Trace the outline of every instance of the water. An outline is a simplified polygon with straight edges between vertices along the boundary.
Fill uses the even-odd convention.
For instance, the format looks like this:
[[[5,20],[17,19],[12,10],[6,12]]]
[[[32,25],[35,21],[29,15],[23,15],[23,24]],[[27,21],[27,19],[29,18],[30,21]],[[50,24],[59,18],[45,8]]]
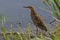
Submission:
[[[41,15],[43,17],[46,23],[46,24],[50,25],[49,22],[51,22],[53,19],[49,13],[44,11],[40,9],[39,10],[39,6],[43,8],[44,6],[42,2],[42,0],[0,0],[0,14],[1,14],[6,16],[6,25],[8,29],[12,23],[13,24],[13,28],[16,28],[16,24],[21,23],[19,24],[21,28],[26,28],[28,23],[32,23],[31,24],[32,29],[34,25],[31,20],[30,15],[30,11],[28,11],[28,9],[23,8],[23,6],[32,5],[34,5],[36,9],[40,16]]]

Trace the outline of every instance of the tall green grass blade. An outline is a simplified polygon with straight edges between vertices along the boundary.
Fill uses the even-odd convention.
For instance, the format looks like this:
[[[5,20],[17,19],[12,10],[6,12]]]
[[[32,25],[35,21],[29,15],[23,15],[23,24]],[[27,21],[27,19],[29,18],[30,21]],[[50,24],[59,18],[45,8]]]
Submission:
[[[38,8],[40,9],[47,12],[51,13],[53,11],[40,7]]]
[[[2,20],[2,15],[0,15],[0,20]]]
[[[56,36],[58,37],[59,40],[60,38],[60,34]]]
[[[30,23],[28,23],[28,40],[30,40]]]
[[[14,33],[12,27],[13,27],[11,23],[11,30],[10,28],[11,35],[11,39],[14,40],[15,40],[14,37]]]
[[[3,18],[4,23],[6,23],[6,16],[4,16],[4,20]]]
[[[40,37],[42,40],[43,36],[42,33],[40,33]]]
[[[54,12],[53,11],[54,16],[59,20],[60,20],[58,13]]]
[[[14,33],[12,29],[11,32],[11,39],[14,40]]]
[[[52,7],[51,2],[49,0],[45,0],[43,1],[44,5],[48,7],[48,9],[51,9]]]
[[[59,0],[45,0],[45,5],[47,5],[48,4],[51,8],[50,9],[52,9],[52,12],[51,13],[52,13],[52,15],[54,15],[56,18],[54,18],[60,21],[60,6],[59,6]],[[48,7],[48,6],[47,6]],[[52,12],[53,12],[53,13]]]
[[[4,40],[7,40],[6,29],[5,27],[1,27],[1,29],[3,36]]]
[[[55,3],[59,11],[60,11],[59,2],[58,0],[54,0]]]
[[[18,36],[20,40],[23,40],[20,30],[20,26],[18,25],[17,24],[18,30]]]
[[[28,40],[27,37],[26,33],[24,33],[23,37],[24,35],[24,40]]]
[[[51,37],[51,39],[55,40],[59,40],[59,38],[54,34],[52,34]]]

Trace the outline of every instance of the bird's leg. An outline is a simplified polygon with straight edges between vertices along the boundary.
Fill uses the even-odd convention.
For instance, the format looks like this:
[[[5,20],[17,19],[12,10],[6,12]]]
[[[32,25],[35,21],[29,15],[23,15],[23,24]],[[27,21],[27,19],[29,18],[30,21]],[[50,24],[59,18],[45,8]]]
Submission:
[[[37,28],[36,31],[36,35],[38,35],[38,27],[35,28]]]

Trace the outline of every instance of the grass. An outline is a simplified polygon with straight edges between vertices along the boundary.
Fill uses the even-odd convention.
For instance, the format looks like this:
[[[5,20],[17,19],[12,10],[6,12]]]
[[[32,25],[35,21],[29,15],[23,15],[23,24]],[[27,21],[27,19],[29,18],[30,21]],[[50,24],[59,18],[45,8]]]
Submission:
[[[42,36],[42,32],[39,36],[38,38],[37,34],[34,38],[31,38],[31,34],[32,36],[30,29],[30,23],[28,23],[27,31],[28,29],[28,31],[22,34],[20,31],[20,29],[19,25],[17,25],[18,29],[17,33],[16,31],[16,36],[14,33],[12,27],[12,23],[11,26],[11,30],[9,31],[11,31],[9,35],[7,35],[6,29],[4,25],[6,21],[5,21],[5,17],[3,18],[4,20],[2,21],[3,23],[0,27],[1,32],[2,30],[2,36],[3,38],[1,39],[6,40],[59,40],[60,38],[60,34],[55,34],[50,32],[51,36],[52,37],[45,37],[43,34]],[[57,29],[58,29],[58,28],[57,27]],[[0,36],[1,36],[1,35],[0,34]],[[4,21],[4,22],[3,22],[3,21]]]
[[[59,0],[45,0],[43,2],[47,8],[47,9],[45,9],[45,10],[47,10],[47,12],[51,13],[54,16],[53,18],[56,19],[58,22],[60,22],[60,1]],[[44,9],[43,10],[44,10]],[[49,11],[48,11],[49,10]]]
[[[11,28],[11,32],[9,36],[6,35],[7,31],[6,33],[6,28],[2,27],[1,28],[3,36],[3,39],[6,40],[60,40],[60,34],[49,33],[51,34],[51,37],[45,37],[44,34],[43,36],[41,32],[40,37],[36,36],[33,38],[29,37],[31,36],[30,31],[31,33],[30,28],[30,24],[28,22],[28,29],[27,27],[28,31],[26,34],[26,32],[22,34],[20,31],[20,27],[18,25],[18,30],[16,35],[14,35],[14,33],[12,29]],[[1,36],[1,35],[0,34],[0,36]]]

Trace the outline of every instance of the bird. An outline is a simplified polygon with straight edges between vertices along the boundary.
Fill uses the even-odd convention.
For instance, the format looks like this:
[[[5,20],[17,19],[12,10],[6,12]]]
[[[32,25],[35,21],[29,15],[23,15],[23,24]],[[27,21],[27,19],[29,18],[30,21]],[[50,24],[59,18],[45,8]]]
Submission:
[[[39,29],[43,30],[47,32],[47,29],[46,24],[42,17],[39,15],[34,6],[30,5],[28,6],[24,6],[24,8],[28,8],[29,9],[31,14],[30,13],[31,19],[33,23],[36,27],[37,31],[36,29],[36,34],[38,34],[38,29]]]

